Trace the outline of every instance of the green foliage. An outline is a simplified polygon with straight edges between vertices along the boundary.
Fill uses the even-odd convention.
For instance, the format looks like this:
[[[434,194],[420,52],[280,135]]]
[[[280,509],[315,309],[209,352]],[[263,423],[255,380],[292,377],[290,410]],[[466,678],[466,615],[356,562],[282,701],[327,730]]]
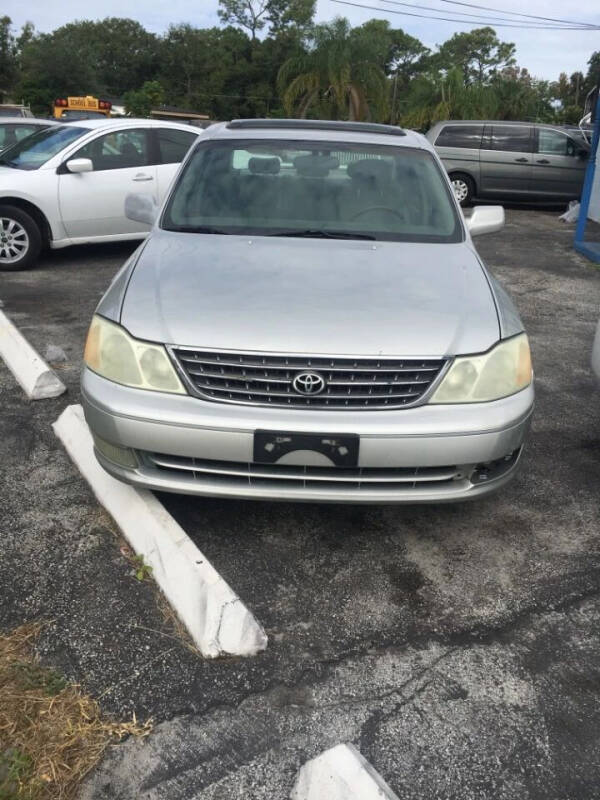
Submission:
[[[305,28],[311,23],[315,12],[316,0],[219,0],[218,16],[223,23],[241,27],[249,31],[253,42],[256,38],[257,33],[268,27],[272,35],[276,35],[291,27]]]
[[[0,96],[11,87],[14,81],[17,67],[16,54],[16,44],[14,36],[12,32],[12,19],[6,15],[0,18]]]
[[[454,35],[432,52],[413,36],[381,19],[372,19],[353,29],[344,17],[314,26],[315,0],[219,0],[218,16],[226,26],[201,29],[187,23],[172,25],[162,36],[153,35],[132,19],[110,17],[100,21],[82,20],[63,25],[51,33],[37,33],[29,22],[16,34],[8,17],[0,17],[0,93],[7,99],[29,102],[36,114],[49,114],[55,97],[88,94],[123,99],[129,113],[146,116],[153,106],[166,104],[206,113],[214,119],[288,115],[386,121],[424,129],[437,119],[475,117],[576,122],[581,117],[586,93],[600,80],[600,50],[590,56],[587,73],[561,74],[556,82],[538,81],[515,64],[515,45],[500,40],[493,28],[485,27]]]
[[[315,26],[310,37],[308,51],[285,62],[279,71],[278,84],[285,110],[291,115],[306,117],[311,110],[318,109],[319,115],[337,119],[361,120],[384,117],[387,100],[387,84],[384,70],[374,59],[371,48],[373,37],[360,28],[352,29],[346,19],[337,17],[332,23]]]
[[[157,81],[148,81],[143,84],[140,90],[135,90],[124,93],[123,102],[127,113],[135,117],[146,117],[150,115],[151,110],[157,108],[163,104],[165,100],[165,93],[161,84]]]
[[[442,44],[434,58],[435,65],[442,70],[461,69],[465,83],[484,83],[500,70],[515,65],[515,44],[506,42],[500,42],[493,28],[485,27],[455,34],[449,40]]]
[[[30,777],[33,771],[33,761],[31,757],[17,748],[12,747],[0,753],[0,800],[16,800],[24,796],[20,789]]]
[[[23,690],[36,690],[41,689],[47,696],[54,696],[58,694],[66,687],[67,683],[66,679],[59,673],[55,670],[43,667],[35,663],[27,661],[16,661],[13,665],[13,671],[18,684]]]
[[[465,84],[464,75],[459,67],[454,67],[444,76],[434,80],[429,76],[422,75],[411,87],[401,118],[402,125],[424,131],[435,122],[447,119],[511,119],[551,121],[555,114],[552,104],[552,97],[549,82],[533,80],[526,70],[510,67],[494,74],[487,83],[475,82]]]
[[[144,562],[144,557],[140,554],[132,556],[134,567],[133,573],[136,578],[140,582],[151,578],[152,574],[152,567]]]

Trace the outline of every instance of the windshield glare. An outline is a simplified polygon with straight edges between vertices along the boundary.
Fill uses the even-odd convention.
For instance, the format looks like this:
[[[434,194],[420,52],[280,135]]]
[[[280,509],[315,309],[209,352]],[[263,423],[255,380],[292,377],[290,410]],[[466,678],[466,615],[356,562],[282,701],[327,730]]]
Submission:
[[[187,163],[166,208],[162,222],[163,229],[189,232],[238,233],[248,235],[333,235],[384,240],[426,242],[456,242],[462,240],[462,228],[447,185],[435,160],[427,151],[405,147],[323,142],[254,140],[205,142],[199,145]]]
[[[34,170],[38,169],[70,143],[86,133],[88,129],[75,127],[71,125],[53,126],[34,133],[1,153],[0,164],[24,170]]]

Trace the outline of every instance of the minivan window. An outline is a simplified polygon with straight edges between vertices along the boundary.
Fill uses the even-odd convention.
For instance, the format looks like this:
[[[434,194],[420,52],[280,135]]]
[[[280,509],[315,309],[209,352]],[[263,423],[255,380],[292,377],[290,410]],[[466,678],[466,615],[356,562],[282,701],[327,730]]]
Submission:
[[[436,146],[442,146],[464,148],[478,148],[480,147],[483,130],[483,125],[448,125],[442,129],[435,143]]]
[[[62,126],[52,126],[35,133],[2,152],[0,159],[1,165],[24,170],[37,170],[51,158],[72,142],[89,131],[84,128],[80,128],[69,125]]]
[[[447,183],[434,157],[427,151],[396,146],[362,145],[323,141],[265,140],[247,141],[209,141],[198,146],[188,161],[174,189],[162,219],[162,227],[168,230],[205,233],[363,239],[424,242],[453,242],[462,240],[463,230]]]
[[[510,126],[492,125],[492,131],[491,140],[486,136],[487,142],[482,145],[483,148],[499,151],[516,152],[531,152],[531,130],[529,126]]]
[[[574,141],[564,133],[549,129],[540,128],[538,132],[538,143],[537,152],[541,154],[568,156],[575,156],[577,149]]]

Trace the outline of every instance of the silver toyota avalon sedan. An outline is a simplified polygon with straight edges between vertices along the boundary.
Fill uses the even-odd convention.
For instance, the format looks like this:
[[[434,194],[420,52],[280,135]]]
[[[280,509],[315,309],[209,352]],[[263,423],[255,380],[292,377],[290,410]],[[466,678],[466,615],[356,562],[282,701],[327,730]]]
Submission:
[[[149,236],[122,268],[97,308],[87,337],[82,380],[83,405],[100,464],[119,480],[156,490],[225,497],[364,503],[437,502],[475,498],[502,487],[516,472],[534,403],[529,343],[517,311],[502,287],[488,274],[471,241],[473,235],[500,230],[504,220],[502,207],[478,207],[465,222],[437,154],[424,136],[395,127],[372,124],[287,120],[238,120],[210,127],[189,152],[161,210],[146,196],[128,196],[127,216],[154,225]]]

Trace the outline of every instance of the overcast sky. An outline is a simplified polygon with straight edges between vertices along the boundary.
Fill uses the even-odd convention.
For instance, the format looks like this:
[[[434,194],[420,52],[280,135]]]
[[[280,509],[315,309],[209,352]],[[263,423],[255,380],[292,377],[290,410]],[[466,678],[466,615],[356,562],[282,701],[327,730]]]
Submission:
[[[99,19],[108,16],[130,17],[137,20],[150,31],[161,33],[172,23],[185,22],[201,27],[217,25],[217,0],[147,0],[143,3],[126,0],[90,0],[83,9],[81,4],[60,0],[49,3],[45,0],[4,0],[2,13],[10,16],[18,29],[26,20],[33,21],[37,30],[47,32],[78,18]],[[586,71],[586,64],[592,52],[600,49],[600,31],[585,32],[573,31],[522,30],[494,25],[500,38],[516,43],[518,63],[537,77],[556,80],[560,71],[572,72],[576,70]],[[432,48],[456,32],[469,30],[477,25],[428,20],[391,13],[386,8],[426,14],[436,13],[386,4],[380,0],[352,0],[382,9],[373,11],[339,4],[329,0],[317,0],[317,20],[326,21],[337,15],[345,15],[355,26],[373,17],[386,18],[395,27],[400,27]],[[480,5],[545,16],[600,24],[600,0],[580,0],[576,3],[560,0],[468,0]],[[450,16],[448,10],[469,11],[464,7],[450,5],[439,0],[402,0],[420,7],[426,5],[440,9],[439,16]],[[487,13],[479,10],[478,15]]]

